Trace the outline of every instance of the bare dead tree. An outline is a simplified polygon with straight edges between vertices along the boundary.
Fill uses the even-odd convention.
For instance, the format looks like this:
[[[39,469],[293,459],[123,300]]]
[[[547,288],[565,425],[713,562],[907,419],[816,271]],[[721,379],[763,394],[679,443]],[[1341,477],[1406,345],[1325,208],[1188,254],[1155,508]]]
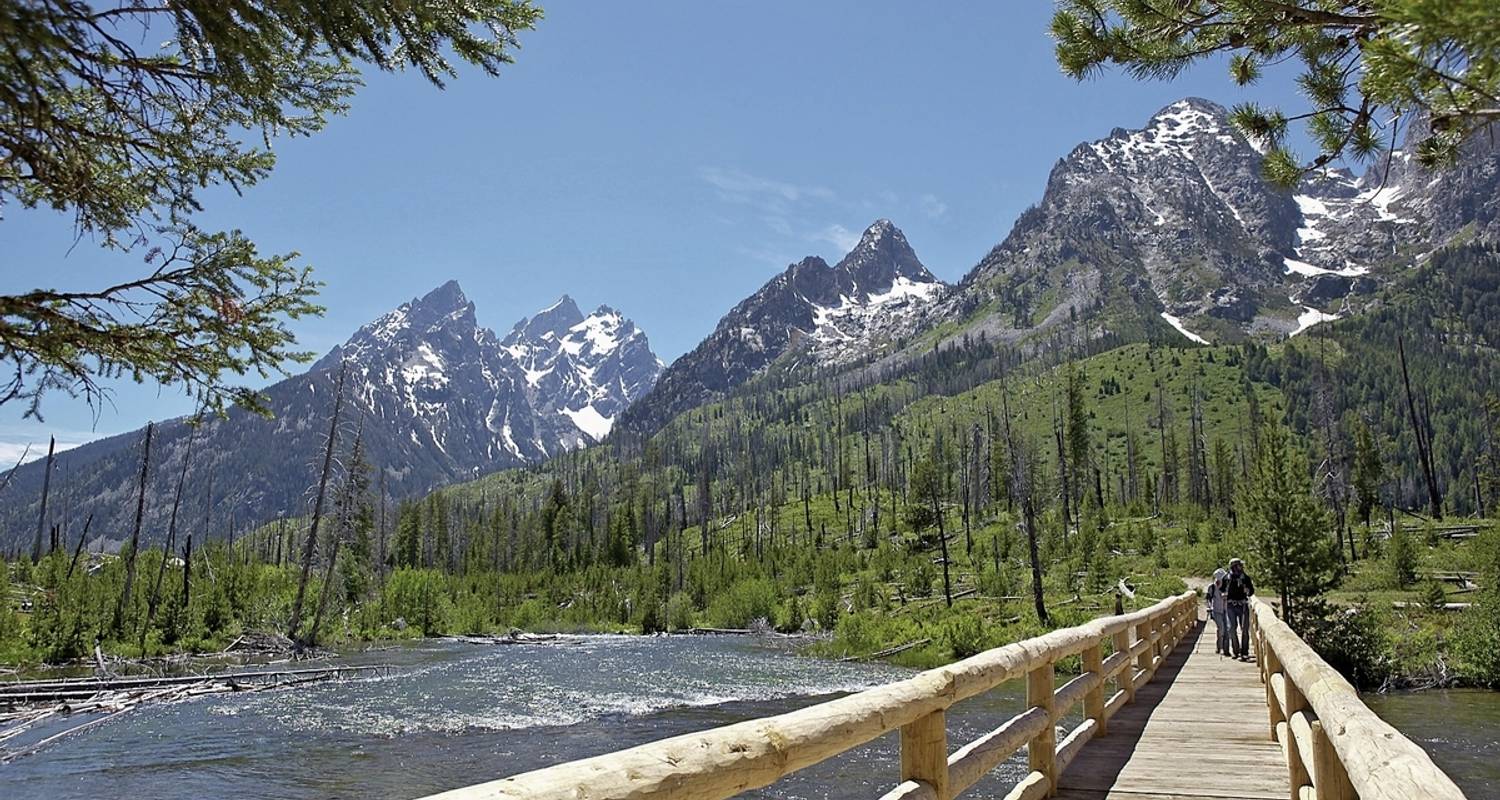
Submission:
[[[130,602],[136,571],[136,564],[140,541],[140,533],[143,522],[151,446],[154,432],[154,423],[148,423],[144,438],[142,461],[138,492],[138,499],[126,563],[126,574],[124,584],[116,608],[112,626],[113,631],[118,633],[122,630],[125,613]]]
[[[69,567],[65,577],[65,581],[70,580],[86,542],[88,532],[94,515],[92,511],[87,518],[76,547],[70,561]]]
[[[355,506],[358,501],[356,496],[358,482],[352,474],[346,474],[338,506],[338,512],[313,623],[308,633],[308,644],[315,644],[317,640],[327,608],[329,597],[333,594],[332,583],[341,545],[350,528]],[[359,465],[362,460],[362,432],[363,420],[361,420],[350,455],[350,465]]]
[[[43,535],[46,521],[51,479],[55,449],[55,437],[49,437],[49,448],[44,470],[43,484],[36,532],[32,550],[31,559],[33,564],[40,562],[42,555]]]
[[[1404,337],[1398,337],[1398,352],[1406,398],[1421,467],[1423,471],[1427,487],[1431,513],[1434,519],[1441,519],[1441,492],[1437,484],[1431,449],[1431,434],[1430,425],[1418,411],[1416,399],[1412,389],[1404,346]]]
[[[296,642],[301,624],[302,609],[316,548],[317,535],[322,515],[328,480],[332,469],[340,414],[342,409],[343,392],[346,368],[341,365],[336,384],[334,404],[320,477],[307,537],[304,544],[301,562],[301,570],[288,625],[288,637]]]
[[[154,620],[159,601],[161,588],[168,559],[174,550],[177,521],[193,446],[196,438],[197,424],[190,426],[189,436],[185,446],[182,465],[170,512],[167,538],[148,602],[147,615],[139,633],[139,647],[144,656],[147,633]]]

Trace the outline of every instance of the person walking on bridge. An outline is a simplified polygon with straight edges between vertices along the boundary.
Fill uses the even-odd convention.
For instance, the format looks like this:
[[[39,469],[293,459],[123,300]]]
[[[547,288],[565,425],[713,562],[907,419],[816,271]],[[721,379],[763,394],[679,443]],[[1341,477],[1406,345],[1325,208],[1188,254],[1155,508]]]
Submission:
[[[1226,579],[1225,596],[1230,638],[1234,657],[1244,660],[1249,658],[1249,602],[1255,591],[1253,581],[1245,569],[1243,559],[1235,558],[1230,561],[1228,577]]]
[[[1215,569],[1212,581],[1206,589],[1208,612],[1216,627],[1216,653],[1223,656],[1230,656],[1230,639],[1227,618],[1226,592],[1228,573],[1223,568]]]

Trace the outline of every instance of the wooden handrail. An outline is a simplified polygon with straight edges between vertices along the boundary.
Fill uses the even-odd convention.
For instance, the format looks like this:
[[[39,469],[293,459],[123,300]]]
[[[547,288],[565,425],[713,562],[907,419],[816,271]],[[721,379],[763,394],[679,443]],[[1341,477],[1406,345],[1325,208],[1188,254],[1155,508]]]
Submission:
[[[1428,754],[1364,705],[1353,686],[1292,631],[1269,604],[1253,599],[1251,621],[1257,661],[1265,687],[1271,738],[1280,744],[1288,766],[1291,800],[1408,800],[1415,797],[1430,800],[1464,800],[1465,794],[1434,764]]]
[[[1197,620],[1197,595],[1190,591],[1136,612],[1104,618],[1001,647],[906,679],[777,716],[741,722],[434,795],[442,800],[513,799],[621,800],[651,797],[715,800],[767,785],[786,775],[825,760],[895,730],[901,730],[901,781],[885,798],[951,800],[1025,745],[1031,770],[1006,797],[1010,800],[1054,795],[1059,775],[1087,741],[1106,732],[1108,719],[1135,696],[1136,688],[1149,682],[1166,657]],[[1026,676],[1029,708],[992,731],[948,754],[944,712],[954,704]],[[1085,673],[1056,689],[1053,676],[1057,660],[1082,654]],[[1088,717],[1057,743],[1056,723],[1079,701]],[[1117,689],[1106,698],[1105,685],[1113,680]],[[1103,659],[1106,643],[1115,653]]]

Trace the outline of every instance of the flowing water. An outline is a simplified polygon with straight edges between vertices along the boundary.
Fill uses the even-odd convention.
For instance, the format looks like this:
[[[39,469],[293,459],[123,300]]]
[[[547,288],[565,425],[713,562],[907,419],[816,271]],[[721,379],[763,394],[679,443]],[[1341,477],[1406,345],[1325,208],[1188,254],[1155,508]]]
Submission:
[[[82,798],[408,798],[724,724],[787,711],[912,674],[886,664],[841,664],[798,656],[786,642],[734,637],[597,637],[505,646],[433,641],[348,657],[347,663],[379,663],[393,668],[378,677],[251,694],[211,696],[133,711],[0,767],[0,799],[11,800]],[[1449,691],[1367,697],[1372,708],[1425,747],[1475,800],[1500,796],[1500,693]],[[748,796],[788,798],[866,798],[878,796],[897,782],[898,738],[893,733]],[[991,729],[1024,708],[1022,687],[1010,685],[960,704],[948,716],[950,746],[956,747]],[[1023,761],[1014,757],[974,790],[973,796],[999,796],[1025,772]],[[27,735],[34,741],[61,729],[43,727]]]
[[[8,800],[79,798],[322,798],[331,797],[408,798],[697,730],[788,710],[907,676],[909,671],[883,664],[840,664],[796,655],[786,643],[730,637],[598,637],[567,638],[553,643],[503,645],[431,642],[348,658],[351,663],[386,663],[396,668],[380,677],[244,695],[220,695],[138,709],[0,767],[0,796]],[[898,739],[895,734],[790,777],[752,796],[812,798],[877,797],[898,781]],[[1007,686],[950,711],[950,742],[964,743],[1024,709],[1021,687]],[[1025,772],[1015,758],[986,782],[1005,788]],[[57,731],[43,728],[33,738]]]
[[[1476,690],[1429,690],[1425,691],[1363,696],[1366,703],[1381,717],[1424,748],[1438,765],[1460,786],[1471,800],[1500,797],[1500,692]]]

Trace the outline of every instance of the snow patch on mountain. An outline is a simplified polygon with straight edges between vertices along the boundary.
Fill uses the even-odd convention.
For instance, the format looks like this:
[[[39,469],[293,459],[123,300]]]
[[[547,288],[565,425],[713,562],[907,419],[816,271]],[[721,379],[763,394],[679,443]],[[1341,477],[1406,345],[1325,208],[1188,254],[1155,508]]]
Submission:
[[[1337,320],[1341,316],[1337,314],[1331,314],[1323,312],[1310,306],[1303,306],[1303,311],[1297,319],[1297,326],[1288,336],[1297,336],[1317,324]]]
[[[1211,343],[1203,337],[1188,330],[1179,318],[1167,312],[1163,311],[1159,315],[1181,334],[1193,342],[1206,345]]]

